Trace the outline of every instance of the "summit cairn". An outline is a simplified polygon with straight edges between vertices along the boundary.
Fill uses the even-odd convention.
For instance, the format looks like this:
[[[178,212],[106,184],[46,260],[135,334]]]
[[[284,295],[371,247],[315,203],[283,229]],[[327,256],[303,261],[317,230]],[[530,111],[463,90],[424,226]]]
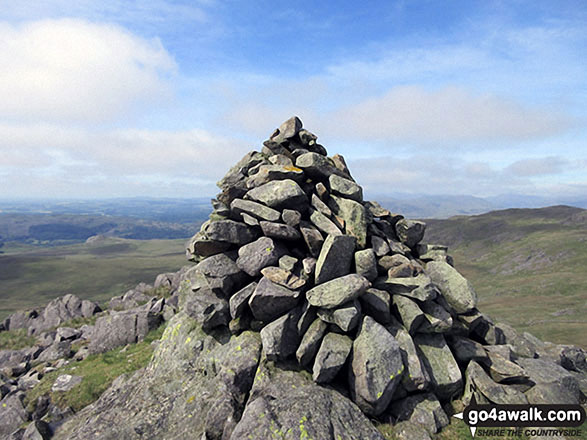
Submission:
[[[427,439],[449,423],[449,415],[471,402],[505,404],[550,403],[579,403],[587,391],[585,351],[577,347],[549,345],[526,333],[522,335],[505,324],[497,324],[477,310],[477,297],[471,285],[454,268],[445,246],[422,243],[426,225],[391,212],[375,202],[363,200],[363,190],[353,178],[342,155],[327,156],[327,151],[295,116],[280,125],[259,150],[247,153],[218,183],[221,191],[212,201],[213,213],[187,245],[187,257],[196,263],[179,276],[177,313],[170,319],[148,367],[129,378],[122,377],[97,401],[60,426],[55,439],[118,438],[192,438],[216,440],[268,439],[272,438],[329,440],[348,439],[383,440],[381,429],[393,429],[398,439]]]

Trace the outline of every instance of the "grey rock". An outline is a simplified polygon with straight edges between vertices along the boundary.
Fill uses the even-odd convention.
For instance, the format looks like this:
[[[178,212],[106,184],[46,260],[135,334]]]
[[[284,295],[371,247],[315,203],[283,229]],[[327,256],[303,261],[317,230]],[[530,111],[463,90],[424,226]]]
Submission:
[[[59,327],[56,331],[56,337],[55,339],[57,342],[65,340],[73,340],[77,339],[81,337],[81,330],[68,327]]]
[[[72,356],[71,341],[62,341],[60,342],[56,342],[47,348],[38,356],[37,360],[42,362],[46,362],[53,361],[59,359],[66,359]]]
[[[335,308],[347,302],[357,298],[362,294],[370,287],[370,283],[363,277],[357,274],[350,274],[342,277],[336,278],[313,288],[306,292],[306,298],[311,305],[324,308]]]
[[[404,370],[404,366],[398,341],[381,325],[368,316],[364,316],[358,335],[354,341],[351,357],[351,367],[349,371],[349,385],[352,398],[366,415],[379,415],[385,410],[393,397],[394,392],[401,379]]]
[[[342,218],[345,223],[345,233],[353,236],[357,238],[357,244],[360,249],[364,249],[367,244],[367,216],[366,211],[362,204],[355,201],[340,197],[335,196],[331,196],[329,200],[328,205],[334,213]]]
[[[272,156],[268,159],[271,164],[278,165],[289,166],[293,166],[293,162],[291,158],[283,154],[278,154]]]
[[[524,370],[519,366],[510,360],[503,357],[496,352],[488,351],[486,358],[481,360],[480,363],[485,366],[493,380],[497,382],[510,382],[514,381],[519,382],[527,377]]]
[[[304,279],[297,276],[290,271],[278,267],[270,266],[261,270],[262,275],[266,278],[275,283],[287,288],[294,290],[300,289],[307,283]]]
[[[519,356],[524,357],[528,357],[532,358],[536,356],[537,348],[535,344],[529,340],[525,336],[521,335],[513,328],[509,325],[500,322],[496,324],[496,328],[498,328],[503,334],[505,342],[512,345],[514,352]]]
[[[244,280],[245,276],[238,265],[227,254],[218,254],[207,258],[202,261],[192,269],[194,273],[200,273],[205,277],[207,285],[215,292],[221,295],[228,296],[241,286]]]
[[[290,209],[284,209],[281,215],[282,220],[288,225],[293,227],[297,227],[300,223],[302,217],[299,211]]]
[[[412,220],[402,219],[396,223],[395,228],[396,234],[400,241],[406,245],[411,248],[415,247],[422,239],[424,236],[426,225],[424,222]]]
[[[519,365],[524,369],[526,375],[536,384],[546,384],[549,386],[542,388],[553,396],[555,393],[566,396],[566,401],[561,403],[577,403],[580,399],[580,389],[579,384],[576,379],[571,373],[555,363],[540,359],[521,358],[515,361]],[[538,401],[539,393],[535,392],[535,394],[530,393],[529,398],[530,403],[544,403]]]
[[[390,211],[382,207],[381,206],[378,202],[372,201],[365,201],[364,205],[373,217],[379,218],[386,217],[391,215]]]
[[[390,252],[390,248],[387,242],[383,238],[376,236],[372,236],[371,239],[372,247],[377,257],[381,257],[388,254]]]
[[[365,291],[365,293],[359,297],[362,309],[364,313],[372,317],[381,324],[385,324],[391,322],[391,314],[390,310],[391,302],[391,297],[386,291],[370,288]]]
[[[418,244],[416,247],[417,252],[420,260],[427,262],[430,261],[442,261],[446,262],[450,264],[450,257],[448,254],[448,247],[446,246],[435,244]]]
[[[232,244],[243,245],[252,241],[258,236],[253,229],[246,224],[232,220],[220,220],[211,222],[207,226],[204,231],[208,238],[212,240],[231,243]]]
[[[290,179],[272,181],[253,189],[249,190],[244,197],[246,199],[257,201],[275,209],[285,209],[283,208],[295,209],[306,205],[308,201],[305,193],[296,182]]]
[[[414,423],[418,423],[426,428],[428,433],[432,434],[436,433],[449,424],[449,420],[440,403],[434,394],[430,393],[426,393],[409,396],[403,399],[393,402],[390,406],[390,411],[397,421],[410,421]]]
[[[342,235],[341,230],[337,227],[335,223],[330,220],[327,216],[317,210],[311,210],[310,220],[319,230],[328,235]]]
[[[244,313],[248,306],[248,302],[251,296],[254,292],[257,286],[257,282],[252,282],[246,286],[230,297],[229,304],[231,318],[235,319],[239,317]]]
[[[28,415],[22,403],[22,399],[25,395],[21,393],[15,393],[6,397],[0,401],[0,437],[6,437],[18,428],[22,424],[28,420]]]
[[[344,304],[339,307],[332,309],[317,309],[317,316],[322,320],[328,323],[336,325],[344,332],[348,332],[355,328],[361,319],[361,308],[360,303],[356,300]]]
[[[451,336],[448,341],[449,344],[457,360],[465,364],[472,360],[479,362],[484,360],[488,357],[487,353],[481,344],[466,337],[460,336]]]
[[[73,388],[81,383],[84,377],[72,375],[64,374],[57,377],[51,388],[51,392],[65,392],[69,391]]]
[[[313,323],[316,318],[316,309],[310,305],[306,300],[300,307],[300,317],[297,324],[298,332],[300,335],[304,335],[308,328]]]
[[[430,376],[424,364],[419,355],[413,340],[408,331],[396,321],[386,325],[386,328],[394,338],[398,341],[405,369],[401,385],[409,392],[423,391],[429,388],[431,381]]]
[[[328,333],[323,338],[313,366],[313,380],[318,383],[327,383],[332,381],[343,367],[348,357],[353,345],[352,340],[347,336],[334,333]]]
[[[352,180],[352,178],[349,170],[345,160],[343,156],[339,154],[335,154],[331,159],[337,169],[341,171],[345,176]]]
[[[399,266],[403,264],[409,264],[410,260],[403,255],[397,254],[392,255],[386,255],[382,257],[378,258],[378,263],[377,261],[378,269],[379,273],[384,274],[388,273],[389,269]]]
[[[356,272],[364,277],[370,281],[374,281],[377,277],[378,273],[377,268],[377,262],[375,254],[372,249],[369,248],[367,249],[356,251],[354,256]]]
[[[48,423],[41,420],[35,420],[27,426],[23,434],[22,440],[49,440],[52,436],[52,431]]]
[[[293,241],[297,240],[301,238],[299,231],[293,227],[286,224],[277,223],[273,222],[261,221],[259,223],[264,235],[268,237],[289,241]]]
[[[282,248],[276,245],[272,239],[267,237],[261,237],[252,243],[242,246],[238,251],[239,256],[236,262],[237,266],[249,275],[252,276],[258,276],[264,267],[275,265],[284,252]]]
[[[466,391],[463,400],[468,404],[472,395],[476,393],[481,393],[480,401],[483,401],[483,397],[492,403],[499,404],[519,404],[523,405],[528,403],[526,396],[521,392],[512,387],[496,383],[488,376],[480,365],[474,361],[470,361],[465,374],[467,381],[465,388]],[[479,396],[476,394],[476,398]]]
[[[314,227],[311,223],[302,221],[300,224],[300,231],[310,253],[314,257],[318,257],[319,254],[324,241],[322,235],[317,228]]]
[[[89,345],[89,349],[91,353],[101,353],[112,349],[119,346],[135,343],[143,339],[149,331],[158,327],[162,320],[160,315],[153,315],[144,310],[135,311],[131,310],[122,312],[112,312],[108,315],[98,318],[91,336],[91,341]]]
[[[351,180],[339,176],[339,175],[333,174],[329,176],[329,184],[331,193],[343,197],[359,202],[363,202],[363,195],[362,188],[357,184]]]
[[[566,369],[570,371],[574,371],[578,372],[587,373],[586,351],[579,347],[572,346],[563,348],[561,354],[561,366]]]
[[[413,338],[422,360],[431,378],[433,391],[440,400],[448,400],[455,396],[462,390],[463,382],[461,372],[442,334],[416,334]]]
[[[297,264],[299,260],[297,258],[287,255],[283,255],[279,260],[279,267],[290,272],[293,271]]]
[[[302,128],[303,125],[301,121],[297,116],[294,116],[289,119],[281,124],[279,128],[275,130],[275,131],[269,139],[275,142],[279,143],[292,138],[297,135]]]
[[[309,277],[311,275],[315,272],[315,267],[317,262],[316,258],[308,257],[303,260],[302,259],[303,273]]]
[[[342,175],[343,173],[339,170],[336,167],[331,159],[315,152],[308,152],[297,157],[295,165],[299,168],[303,169],[305,173],[313,179],[326,180],[333,174]]]
[[[251,395],[241,419],[232,434],[231,440],[247,439],[249,436],[255,439],[287,438],[325,440],[351,439],[372,440],[384,440],[383,436],[360,410],[348,399],[336,391],[313,383],[311,379],[297,372],[273,368],[270,363],[262,362],[256,376],[261,379],[255,382]]]
[[[400,294],[423,302],[435,299],[438,294],[438,291],[430,278],[427,275],[421,274],[415,277],[395,278],[379,278],[375,280],[374,287],[388,291],[391,295]]]
[[[249,392],[254,380],[261,350],[261,342],[258,334],[246,331],[231,339],[227,329],[220,328],[207,335],[196,322],[180,310],[169,323],[147,369],[140,370],[132,376],[123,375],[94,403],[68,418],[56,431],[54,439],[59,440],[83,440],[94,438],[138,440],[146,437],[175,439],[192,438],[228,438],[243,410]],[[227,399],[232,403],[226,406]]]
[[[297,328],[297,323],[300,315],[298,310],[294,309],[264,327],[260,333],[263,345],[263,350],[269,360],[273,360],[284,359],[296,352],[300,342],[300,337]]]
[[[424,333],[445,333],[450,331],[453,326],[453,321],[449,312],[444,309],[441,305],[433,301],[430,301],[422,303],[421,308],[424,313],[425,319],[420,326],[418,331]]]
[[[28,362],[31,358],[30,354],[27,350],[24,349],[20,350],[0,350],[0,369],[16,367],[19,364]]]
[[[296,358],[299,364],[304,367],[310,364],[316,355],[320,346],[323,337],[328,327],[327,323],[320,319],[315,319],[309,327],[303,336],[300,344],[296,352]]]
[[[249,306],[255,318],[261,321],[268,322],[297,306],[300,295],[300,291],[291,290],[272,282],[264,276],[259,282],[249,300]]]
[[[410,333],[414,335],[426,318],[424,314],[416,302],[409,298],[399,295],[393,295],[392,300],[394,306],[404,326]]]
[[[290,179],[299,182],[304,179],[304,174],[301,169],[293,166],[275,165],[260,165],[258,172],[248,178],[246,184],[247,188],[251,189],[262,185],[272,181],[279,180]]]
[[[279,211],[275,210],[264,205],[250,200],[236,199],[231,202],[230,208],[231,212],[237,216],[246,213],[260,220],[273,221],[273,222],[278,221],[281,215]]]
[[[470,283],[451,266],[445,262],[439,261],[431,261],[426,266],[426,271],[432,280],[439,288],[442,294],[450,306],[458,313],[465,313],[475,309],[477,302],[477,296]]]
[[[315,283],[318,285],[347,274],[349,273],[354,253],[356,240],[354,237],[345,235],[329,235],[324,242],[317,260],[315,275]]]
[[[203,232],[199,232],[190,239],[186,247],[186,251],[188,255],[188,259],[192,256],[200,256],[205,257],[224,252],[231,247],[231,243],[213,240],[209,239]]]
[[[331,217],[332,216],[332,212],[328,206],[314,193],[312,193],[311,200],[311,204],[314,209],[322,214],[327,217]]]

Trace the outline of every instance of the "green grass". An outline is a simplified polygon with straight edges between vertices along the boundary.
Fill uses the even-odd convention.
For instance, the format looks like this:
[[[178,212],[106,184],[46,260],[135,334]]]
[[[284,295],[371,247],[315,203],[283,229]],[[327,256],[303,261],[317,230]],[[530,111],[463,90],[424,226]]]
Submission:
[[[91,355],[79,362],[73,362],[43,376],[39,384],[27,393],[24,403],[29,410],[33,410],[37,399],[46,394],[50,395],[53,403],[61,408],[71,407],[76,412],[97,400],[100,396],[112,383],[119,376],[126,373],[131,373],[146,366],[150,360],[153,352],[152,342],[159,339],[164,332],[165,324],[157,329],[150,332],[142,342],[125,347],[119,347],[113,350],[101,354]],[[52,392],[51,388],[57,377],[63,374],[68,374],[84,377],[81,383],[67,392]]]
[[[456,268],[471,282],[479,296],[479,309],[496,320],[506,322],[520,331],[527,331],[544,340],[587,347],[587,241],[587,211],[569,207],[553,207],[533,210],[506,210],[475,216],[428,221],[429,225],[426,241],[450,245],[449,252],[454,258]]]
[[[35,342],[35,337],[27,335],[27,329],[18,329],[16,330],[6,331],[0,332],[0,350],[16,350],[32,346]]]
[[[91,244],[79,244],[46,248],[40,248],[29,245],[7,243],[0,258],[0,319],[17,310],[43,306],[53,299],[70,292],[84,299],[88,299],[100,302],[107,302],[111,297],[122,294],[140,282],[153,282],[157,274],[169,271],[177,271],[187,263],[184,254],[184,240],[131,240],[112,238],[99,243]]]

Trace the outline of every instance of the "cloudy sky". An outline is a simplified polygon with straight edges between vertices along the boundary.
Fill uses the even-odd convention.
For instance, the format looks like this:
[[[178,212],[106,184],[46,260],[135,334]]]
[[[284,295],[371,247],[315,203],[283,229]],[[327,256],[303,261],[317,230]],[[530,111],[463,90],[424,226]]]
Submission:
[[[355,1],[270,1],[200,0],[196,1],[136,0],[0,0],[0,198],[91,198],[137,196],[189,197],[214,195],[216,182],[233,162],[252,149],[258,149],[273,129],[296,113],[331,153],[343,153],[356,179],[372,194],[411,193],[489,196],[507,193],[547,196],[562,199],[587,196],[587,3],[583,0],[434,1],[370,1],[361,6]]]

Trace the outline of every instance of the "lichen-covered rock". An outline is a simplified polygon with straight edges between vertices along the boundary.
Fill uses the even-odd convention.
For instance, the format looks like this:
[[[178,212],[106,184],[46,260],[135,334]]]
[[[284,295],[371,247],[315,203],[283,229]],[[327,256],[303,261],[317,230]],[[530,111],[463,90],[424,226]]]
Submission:
[[[248,302],[250,308],[255,318],[261,321],[268,322],[294,308],[297,304],[300,297],[300,292],[296,290],[292,290],[277,284],[264,277],[259,282],[256,287]]]
[[[440,400],[448,400],[458,394],[462,389],[463,383],[461,371],[448,346],[442,334],[416,334],[413,339],[419,351],[422,360],[431,378],[433,391]]]
[[[241,247],[238,252],[238,257],[236,264],[238,267],[250,276],[258,276],[264,267],[275,265],[284,252],[282,248],[276,244],[270,237],[262,237],[253,242]]]
[[[307,205],[307,196],[297,183],[289,178],[284,180],[272,181],[258,187],[250,190],[245,194],[244,198],[250,200],[256,201],[272,208],[280,210],[285,208],[294,209]]]
[[[315,319],[313,323],[308,328],[304,334],[300,344],[296,352],[296,357],[300,366],[307,366],[314,358],[320,346],[322,339],[328,328],[328,324],[321,319]]]
[[[469,394],[471,390],[476,389],[475,393],[477,393],[476,398],[478,397],[481,402],[484,398],[488,401],[495,404],[509,405],[514,404],[527,404],[528,400],[523,393],[512,387],[496,383],[486,374],[481,366],[474,361],[470,361],[465,374],[467,382],[465,387],[466,393],[464,400],[468,403],[473,393]],[[483,396],[478,396],[479,392]]]
[[[217,220],[209,223],[203,231],[210,240],[225,242],[238,245],[242,245],[253,241],[257,235],[253,229],[243,223],[232,220]]]
[[[335,214],[341,217],[345,223],[345,234],[354,236],[357,240],[357,245],[360,249],[364,249],[367,244],[367,215],[364,206],[356,201],[336,196],[331,196],[329,200],[328,205],[333,212]]]
[[[324,241],[323,237],[319,230],[310,223],[303,221],[300,224],[300,231],[310,253],[312,257],[318,257]]]
[[[338,227],[338,226],[325,215],[319,211],[311,209],[310,219],[311,223],[315,225],[322,232],[327,235],[342,235],[342,231]]]
[[[281,438],[327,440],[350,439],[373,440],[384,440],[383,436],[353,402],[336,391],[318,385],[305,375],[295,371],[277,368],[268,362],[262,362],[259,367],[251,396],[240,420],[233,432],[229,440],[238,440],[250,438],[261,439]]]
[[[407,277],[395,278],[397,277],[379,278],[374,281],[374,287],[387,291],[391,294],[400,294],[424,302],[432,300],[436,298],[438,291],[432,281],[427,275],[422,274],[414,277]]]
[[[411,248],[415,247],[422,239],[424,236],[426,225],[424,222],[412,220],[402,219],[395,224],[395,229],[397,236],[401,242]]]
[[[451,266],[447,263],[442,261],[431,261],[426,266],[426,272],[433,282],[439,287],[442,294],[450,306],[458,313],[465,313],[475,309],[477,302],[477,296],[470,283]]]
[[[295,228],[286,224],[264,221],[260,221],[259,224],[265,236],[282,240],[291,241],[297,240],[301,238],[299,231]]]
[[[310,304],[317,307],[328,308],[335,308],[347,302],[357,298],[366,291],[370,284],[365,278],[357,274],[349,274],[329,281],[313,288],[306,292],[306,297]]]
[[[409,396],[403,399],[394,402],[390,407],[390,412],[397,421],[409,421],[420,424],[427,430],[429,434],[433,434],[449,424],[449,420],[435,395],[431,393],[426,393]]]
[[[0,436],[6,438],[22,424],[28,420],[28,415],[23,405],[22,400],[24,397],[24,393],[20,393],[11,394],[0,401]]]
[[[263,220],[275,222],[279,220],[281,215],[279,211],[268,207],[260,203],[258,203],[250,200],[236,199],[230,204],[230,209],[233,214],[238,216],[244,213],[248,214],[260,220]]]
[[[312,369],[313,373],[313,380],[318,383],[327,383],[332,381],[342,368],[346,361],[351,350],[353,343],[349,337],[344,335],[333,333],[329,333],[323,338]]]
[[[370,288],[365,291],[365,293],[359,297],[361,306],[365,313],[371,316],[380,323],[385,324],[391,321],[391,312],[390,308],[391,304],[391,297],[386,291]]]
[[[317,316],[324,321],[335,325],[343,331],[347,333],[356,327],[361,318],[361,307],[359,301],[355,300],[344,304],[337,308],[331,309],[317,309]]]
[[[382,413],[390,402],[397,386],[400,382],[404,369],[403,359],[397,340],[380,324],[368,316],[363,318],[357,337],[354,341],[349,372],[349,385],[352,398],[365,414],[378,415]]]
[[[264,352],[269,360],[273,360],[284,359],[296,352],[300,342],[300,336],[297,327],[297,323],[300,316],[300,310],[294,309],[264,327],[260,333],[263,345]]]
[[[360,250],[355,253],[354,257],[355,263],[356,273],[363,276],[368,280],[372,282],[376,279],[378,274],[377,267],[377,262],[375,254],[372,249],[368,248],[369,249]]]
[[[211,335],[206,335],[198,324],[181,311],[170,321],[148,368],[138,371],[133,377],[122,376],[94,403],[73,416],[57,429],[54,438],[58,440],[85,440],[89,438],[104,438],[136,440],[146,438],[219,438],[224,435],[229,438],[244,408],[247,395],[252,385],[261,350],[261,341],[257,333],[247,332],[231,338],[227,330],[219,329]]]
[[[355,237],[343,235],[329,235],[323,243],[316,265],[315,274],[315,282],[317,285],[348,274],[350,270],[351,265],[354,254],[356,240]]]
[[[333,174],[329,176],[329,184],[331,193],[337,195],[353,200],[359,203],[363,201],[363,197],[362,188],[357,184],[351,180],[338,176],[340,175]]]

